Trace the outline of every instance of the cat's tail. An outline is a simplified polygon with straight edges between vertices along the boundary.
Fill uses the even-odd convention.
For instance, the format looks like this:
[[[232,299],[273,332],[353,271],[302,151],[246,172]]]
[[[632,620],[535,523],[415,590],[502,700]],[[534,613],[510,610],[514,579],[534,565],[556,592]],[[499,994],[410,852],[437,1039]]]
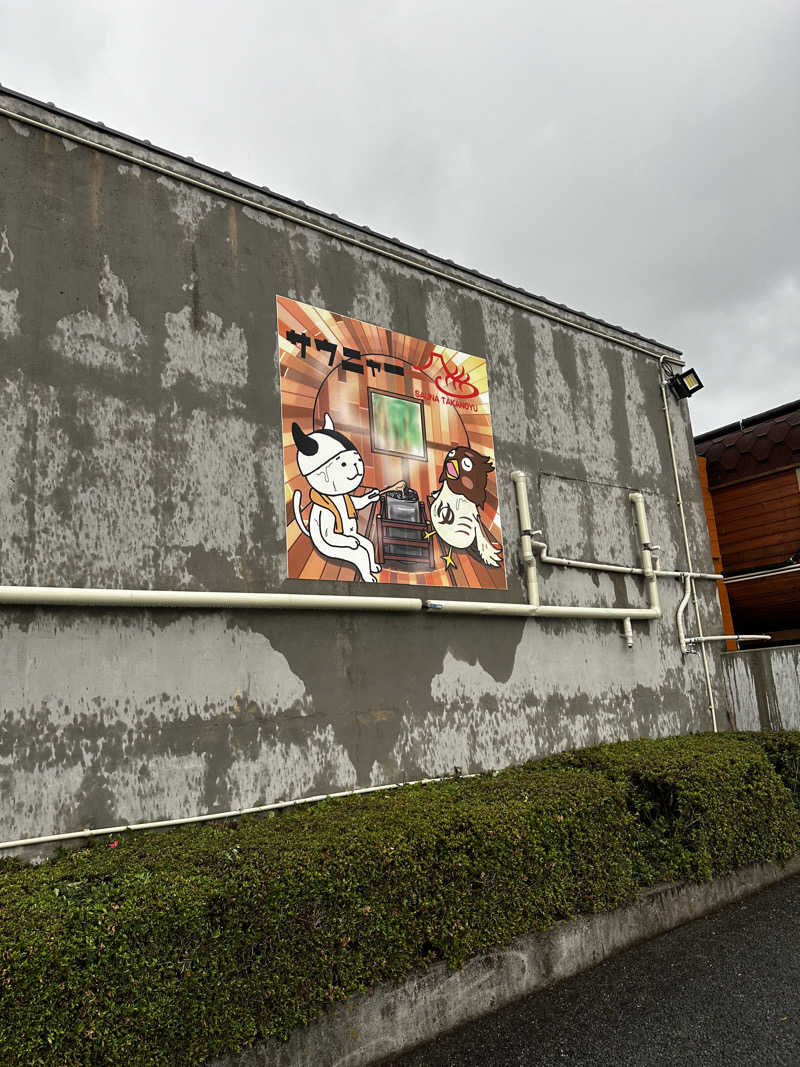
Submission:
[[[293,507],[295,520],[303,533],[308,537],[310,537],[309,531],[303,520],[302,513],[302,495],[299,489],[294,491],[293,498]]]

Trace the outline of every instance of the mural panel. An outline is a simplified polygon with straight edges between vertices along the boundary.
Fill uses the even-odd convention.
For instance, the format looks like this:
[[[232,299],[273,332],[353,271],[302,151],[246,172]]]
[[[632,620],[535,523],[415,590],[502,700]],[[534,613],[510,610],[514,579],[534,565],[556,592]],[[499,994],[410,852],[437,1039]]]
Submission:
[[[286,501],[288,572],[290,578],[499,589],[506,588],[485,360],[283,297],[277,297],[277,307]]]

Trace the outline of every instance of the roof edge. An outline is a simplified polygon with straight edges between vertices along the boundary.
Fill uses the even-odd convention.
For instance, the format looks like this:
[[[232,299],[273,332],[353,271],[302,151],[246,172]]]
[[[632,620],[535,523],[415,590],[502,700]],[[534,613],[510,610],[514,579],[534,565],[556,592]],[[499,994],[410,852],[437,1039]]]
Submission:
[[[707,431],[694,437],[695,444],[700,444],[705,442],[755,425],[762,421],[800,409],[800,397],[799,399],[736,421],[713,430]]]
[[[60,119],[77,123],[106,137],[118,138],[148,153],[154,153],[187,167],[198,170],[226,183],[231,183],[332,223],[336,227],[347,227],[371,239],[424,258],[444,268],[502,289],[545,306],[540,309],[533,305],[523,307],[531,313],[552,318],[566,326],[592,333],[610,343],[621,343],[656,359],[659,353],[624,340],[628,338],[659,350],[670,362],[682,365],[682,351],[657,340],[619,326],[485,274],[473,268],[466,267],[444,257],[349,221],[329,212],[314,207],[246,179],[242,179],[174,151],[154,145],[150,142],[63,109],[51,102],[44,102],[0,83],[0,95],[22,102]],[[581,323],[562,318],[558,313],[575,316],[579,319],[619,335],[619,337],[582,327]],[[99,150],[113,153],[113,147],[99,142],[94,145]],[[31,116],[10,114],[5,117],[36,122]],[[444,275],[454,283],[470,285],[454,275]],[[374,244],[370,249],[376,254],[382,254],[381,246]],[[409,265],[424,270],[424,264],[409,261]],[[191,176],[178,174],[178,178],[192,182]],[[489,295],[504,299],[501,293],[489,291]],[[335,231],[334,236],[346,240],[346,235]],[[70,137],[70,131],[58,129],[59,133]],[[305,223],[299,215],[295,220],[300,226]],[[226,195],[225,188],[218,188],[219,195]],[[269,205],[257,205],[269,212]],[[143,164],[153,166],[146,160],[140,160]]]

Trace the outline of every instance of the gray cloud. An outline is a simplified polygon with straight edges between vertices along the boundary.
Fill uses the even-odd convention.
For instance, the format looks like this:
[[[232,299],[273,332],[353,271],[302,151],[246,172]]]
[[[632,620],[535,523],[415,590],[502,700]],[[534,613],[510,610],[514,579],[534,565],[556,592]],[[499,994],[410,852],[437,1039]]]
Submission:
[[[626,0],[484,4],[413,0],[400,4],[231,2],[227,4],[120,0],[116,3],[42,0],[31,6],[0,0],[0,67],[8,84],[422,246],[613,322],[683,348],[707,384],[691,403],[696,430],[701,430],[800,396],[800,264],[797,190],[800,186],[800,5],[794,0],[677,0],[634,5]]]

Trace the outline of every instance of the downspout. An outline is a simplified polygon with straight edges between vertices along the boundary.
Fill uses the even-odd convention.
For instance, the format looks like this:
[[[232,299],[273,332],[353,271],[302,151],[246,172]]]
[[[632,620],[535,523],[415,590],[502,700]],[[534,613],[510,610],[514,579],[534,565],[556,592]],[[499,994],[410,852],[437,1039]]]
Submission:
[[[521,547],[523,563],[525,569],[528,603],[531,607],[539,607],[538,577],[535,557],[533,551],[533,535],[526,484],[526,477],[524,472],[516,470],[510,474],[515,486],[519,514]]]
[[[680,649],[683,654],[687,654],[689,650],[686,641],[684,618],[684,614],[691,595],[691,578],[689,574],[684,575],[684,595],[678,607],[676,614],[676,624],[678,633]]]
[[[695,582],[691,574],[694,570],[685,514],[685,510],[677,464],[672,427],[667,396],[667,383],[663,369],[664,361],[663,356],[659,361],[658,370],[661,393],[674,481],[689,575],[688,580],[694,607],[698,636],[703,637],[702,621]],[[711,716],[713,732],[718,732],[715,702],[705,644],[700,644],[708,701],[708,706]]]

